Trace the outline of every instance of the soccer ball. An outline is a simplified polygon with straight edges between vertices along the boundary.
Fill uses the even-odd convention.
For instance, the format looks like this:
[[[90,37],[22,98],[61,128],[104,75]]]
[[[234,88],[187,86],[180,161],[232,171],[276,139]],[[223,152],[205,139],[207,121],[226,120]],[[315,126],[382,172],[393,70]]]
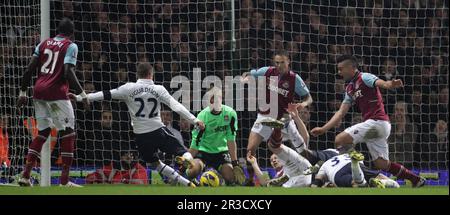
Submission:
[[[199,181],[200,186],[217,187],[221,185],[221,180],[219,176],[215,171],[210,170],[203,173],[200,178],[200,183]]]

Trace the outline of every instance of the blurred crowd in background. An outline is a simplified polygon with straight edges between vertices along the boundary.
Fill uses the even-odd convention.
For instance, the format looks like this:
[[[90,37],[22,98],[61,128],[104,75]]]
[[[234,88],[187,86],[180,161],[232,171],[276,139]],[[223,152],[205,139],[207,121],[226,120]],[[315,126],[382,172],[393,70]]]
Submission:
[[[162,1],[158,0],[66,1],[51,1],[51,36],[55,35],[56,22],[65,16],[74,21],[76,30],[73,41],[79,45],[77,75],[86,91],[91,92],[115,88],[129,81],[136,81],[136,65],[140,62],[150,62],[154,66],[155,82],[163,85],[172,93],[178,89],[170,89],[171,78],[180,75],[192,78],[192,68],[201,68],[202,76],[215,75],[221,78],[231,75],[236,76],[255,68],[271,65],[273,52],[283,48],[290,53],[291,69],[299,74],[309,87],[314,101],[312,106],[301,111],[301,116],[309,129],[325,123],[339,107],[343,97],[345,83],[337,74],[335,58],[343,54],[353,54],[360,62],[360,70],[372,73],[385,80],[402,79],[406,86],[402,89],[382,92],[392,124],[392,130],[389,139],[391,160],[403,163],[407,167],[448,169],[448,68],[449,34],[448,1],[440,0],[310,0],[288,1],[245,0],[235,1],[235,18],[233,23],[230,1],[182,0]],[[9,9],[2,7],[0,57],[0,135],[0,141],[10,143],[9,152],[0,147],[0,153],[10,153],[10,159],[22,159],[33,131],[29,118],[19,116],[14,106],[19,89],[20,77],[26,67],[35,45],[39,43],[39,6]],[[134,149],[128,114],[125,104],[117,102],[95,102],[91,111],[76,108],[77,128],[77,143],[76,166],[107,165],[112,161],[120,165],[120,156]],[[361,115],[355,109],[338,128],[319,138],[311,138],[310,149],[322,149],[333,147],[335,135],[350,125],[361,122]],[[161,115],[165,123],[186,146],[190,145],[191,125],[170,111],[163,111]],[[238,112],[239,121],[238,156],[245,155],[248,135],[256,116],[256,112]],[[260,164],[268,165],[268,153],[263,143],[259,152]],[[27,116],[32,116],[32,109],[26,109],[22,112]],[[53,159],[57,160],[57,149]],[[231,42],[234,34],[236,43]],[[56,150],[58,144],[55,136]]]

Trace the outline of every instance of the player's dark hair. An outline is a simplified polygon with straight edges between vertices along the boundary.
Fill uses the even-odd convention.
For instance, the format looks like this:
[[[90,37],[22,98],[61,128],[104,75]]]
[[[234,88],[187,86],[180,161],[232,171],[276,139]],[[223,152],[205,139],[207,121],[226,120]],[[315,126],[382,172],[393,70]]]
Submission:
[[[350,55],[343,55],[339,56],[336,60],[336,63],[340,63],[344,61],[349,60],[351,61],[353,66],[356,68],[358,67],[358,62],[356,58],[354,56]]]
[[[69,36],[73,34],[74,30],[74,25],[72,21],[68,18],[63,18],[59,23],[58,28],[58,32],[61,34],[65,34],[63,35]]]
[[[276,55],[281,56],[285,56],[289,59],[290,58],[289,53],[285,50],[276,50],[273,55],[273,57],[278,56]]]
[[[146,62],[147,63],[139,63],[137,67],[137,77],[140,78],[144,78],[148,76],[149,74],[153,74],[153,68],[151,64]]]

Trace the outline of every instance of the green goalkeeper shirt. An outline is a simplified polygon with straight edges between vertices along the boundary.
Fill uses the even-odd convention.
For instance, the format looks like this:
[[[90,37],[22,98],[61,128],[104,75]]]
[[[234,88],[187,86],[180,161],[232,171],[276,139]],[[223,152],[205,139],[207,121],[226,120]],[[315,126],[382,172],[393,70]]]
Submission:
[[[194,149],[208,153],[218,153],[228,151],[227,141],[235,141],[236,137],[236,131],[238,127],[236,111],[232,108],[226,105],[222,105],[221,112],[217,114],[212,114],[210,107],[205,108],[198,114],[197,118],[205,123],[205,130],[200,132],[197,128],[192,131],[192,140],[190,148]]]

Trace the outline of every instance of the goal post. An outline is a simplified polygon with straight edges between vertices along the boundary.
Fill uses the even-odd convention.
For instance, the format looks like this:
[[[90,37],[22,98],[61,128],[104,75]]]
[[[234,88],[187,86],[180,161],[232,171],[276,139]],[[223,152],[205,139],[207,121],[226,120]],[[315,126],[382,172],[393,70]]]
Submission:
[[[51,185],[51,155],[50,138],[47,139],[43,146],[41,150],[40,165],[41,169],[40,170],[41,175],[40,182],[40,186],[47,187]],[[50,0],[40,0],[40,38],[41,42],[45,40],[50,37]]]

